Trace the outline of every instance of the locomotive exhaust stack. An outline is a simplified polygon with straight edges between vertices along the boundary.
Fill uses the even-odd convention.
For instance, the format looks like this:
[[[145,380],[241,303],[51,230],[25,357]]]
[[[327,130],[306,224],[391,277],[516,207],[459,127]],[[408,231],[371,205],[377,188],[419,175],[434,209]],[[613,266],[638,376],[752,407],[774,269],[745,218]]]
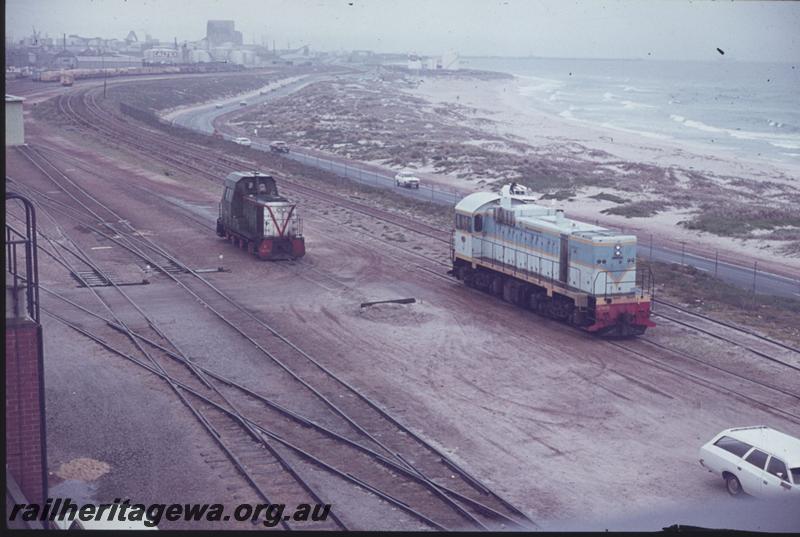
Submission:
[[[219,206],[219,217],[217,221],[216,233],[261,259],[269,260],[301,258],[305,253],[305,248],[301,220],[294,204],[278,194],[277,186],[273,177],[256,172],[233,172],[226,177],[222,200]]]

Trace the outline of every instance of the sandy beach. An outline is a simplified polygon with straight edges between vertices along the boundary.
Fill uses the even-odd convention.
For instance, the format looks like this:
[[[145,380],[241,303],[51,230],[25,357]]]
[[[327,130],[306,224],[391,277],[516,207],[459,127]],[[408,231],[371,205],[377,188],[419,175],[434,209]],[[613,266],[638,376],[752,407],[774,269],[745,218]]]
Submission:
[[[593,124],[537,108],[525,94],[532,80],[498,73],[472,72],[420,75],[402,69],[382,68],[376,76],[344,77],[317,83],[273,104],[267,111],[245,112],[234,123],[251,136],[255,128],[263,139],[283,139],[291,144],[377,164],[394,170],[414,169],[427,181],[465,190],[495,189],[509,181],[522,182],[547,202],[562,206],[570,216],[635,231],[642,241],[651,234],[658,239],[687,244],[687,249],[713,251],[734,258],[763,260],[790,272],[800,270],[800,171],[800,164],[774,161],[762,157],[742,158],[726,147],[688,142]]]
[[[544,148],[567,159],[578,159],[593,162],[598,169],[609,169],[625,175],[618,161],[656,166],[670,170],[678,179],[677,188],[692,192],[690,173],[699,172],[716,184],[721,191],[730,189],[736,179],[741,182],[733,187],[746,195],[755,193],[758,197],[747,199],[752,203],[775,203],[778,207],[782,201],[797,201],[800,193],[800,164],[778,163],[765,158],[752,157],[746,161],[726,148],[685,142],[612,128],[602,128],[584,121],[556,115],[534,108],[524,94],[531,81],[516,77],[511,80],[468,80],[461,78],[426,77],[410,94],[438,104],[472,108],[467,125],[483,124],[486,131],[494,135],[521,141],[535,148]],[[745,253],[754,257],[766,256],[800,269],[797,245],[787,245],[786,241],[758,237],[769,233],[752,232],[753,238],[727,237],[683,227],[679,223],[688,219],[696,210],[695,206],[680,207],[639,218],[601,214],[618,204],[611,201],[593,198],[604,192],[638,201],[642,200],[669,201],[669,193],[645,190],[635,193],[606,187],[586,186],[577,191],[575,196],[558,202],[577,217],[591,219],[600,215],[603,221],[663,237],[670,236],[676,241],[699,241],[711,247]],[[480,144],[492,149],[498,149],[491,140]],[[770,185],[769,191],[765,192],[760,185]]]

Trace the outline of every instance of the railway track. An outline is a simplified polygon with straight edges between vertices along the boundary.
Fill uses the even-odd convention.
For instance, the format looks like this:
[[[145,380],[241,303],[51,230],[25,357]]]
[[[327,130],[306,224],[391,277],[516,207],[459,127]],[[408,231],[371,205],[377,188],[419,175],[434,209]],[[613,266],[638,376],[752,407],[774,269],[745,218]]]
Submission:
[[[787,401],[796,402],[797,395],[794,390],[760,381],[744,372],[709,362],[704,358],[677,348],[647,339],[639,343],[607,343],[624,351],[633,357],[712,389],[757,405],[785,418],[797,421],[799,415],[786,409]],[[219,183],[224,174],[234,170],[246,169],[253,164],[242,159],[225,156],[211,157],[206,149],[187,142],[178,142],[173,138],[149,129],[138,131],[138,136],[131,136],[129,131],[141,128],[121,118],[110,119],[113,114],[100,108],[92,97],[84,95],[78,104],[72,103],[72,113],[83,118],[86,127],[130,144],[188,173]],[[669,313],[655,312],[666,320],[727,343],[768,361],[794,369],[792,361],[783,355],[777,356],[778,351],[797,353],[797,349],[753,332],[693,312],[676,310],[673,305],[659,301],[660,305],[671,309]],[[297,179],[287,177],[280,180],[294,193],[347,208],[393,224],[441,243],[449,243],[449,232],[416,221],[324,190],[298,184]],[[702,368],[708,373],[698,375],[675,366],[674,361],[678,358]],[[408,250],[438,266],[444,265],[440,260]],[[763,392],[754,393],[752,389],[765,390],[773,395],[763,398]],[[89,114],[92,119],[87,121],[81,114]],[[427,267],[422,267],[433,275],[435,271]],[[313,366],[303,374],[313,374]],[[175,158],[176,153],[190,158]],[[266,168],[269,173],[282,174]],[[87,110],[76,111],[80,106]],[[372,445],[379,452],[378,446]]]
[[[659,307],[668,309],[669,314],[659,311],[653,313],[659,317],[675,324],[689,328],[744,349],[759,357],[784,365],[800,372],[800,349],[757,333],[751,330],[695,312],[681,306],[662,300],[658,300]],[[786,357],[796,357],[798,363],[791,363],[774,354],[780,354]],[[757,344],[762,348],[753,348]]]
[[[398,215],[394,213],[350,200],[341,196],[331,196],[330,192],[311,188],[307,185],[300,185],[296,179],[285,177],[280,181],[297,190],[316,199],[327,198],[333,203],[371,216],[433,239],[439,243],[450,244],[450,232],[446,231]],[[752,343],[745,343],[729,334],[720,334],[718,330],[713,330],[661,312],[655,312],[662,318],[744,349],[762,358],[791,366],[790,362],[770,354],[770,350],[753,348]],[[734,334],[745,335],[758,340],[773,350],[779,347],[797,354],[800,350],[745,329],[685,310],[683,312],[712,324],[717,328],[725,328]],[[83,102],[92,110],[94,121],[114,122],[118,120],[113,114],[98,105],[93,95],[84,94]],[[223,163],[231,167],[220,169],[223,173],[251,164],[240,159],[222,156],[210,160],[206,158],[205,163],[211,165],[219,165]],[[187,150],[186,145],[162,134],[159,139],[161,143],[170,144],[177,150]],[[446,266],[441,261],[405,248],[410,255],[426,258],[437,266]],[[419,267],[421,271],[438,278],[446,277],[428,267]],[[188,149],[193,158],[204,158],[195,146]],[[218,177],[201,169],[199,172],[212,181],[218,182]],[[658,299],[657,304],[675,310],[677,306]],[[678,353],[683,352],[678,349],[671,349]],[[123,120],[123,125],[132,126]],[[276,173],[273,169],[268,171]]]
[[[324,190],[314,188],[282,173],[268,168],[268,172],[281,176],[281,183],[287,185],[291,191],[307,195],[318,200],[325,200],[350,209],[396,225],[403,228],[428,237],[440,243],[450,244],[451,235],[449,230],[443,230],[391,212],[351,200]],[[226,165],[214,169],[225,173],[245,167],[253,163],[227,156],[209,157],[203,148],[178,141],[159,132],[159,143],[166,144],[178,151],[182,151],[210,166]],[[800,354],[800,349],[790,346],[754,332],[704,315],[695,313],[665,301],[656,299],[655,303],[674,310],[678,309],[685,313],[738,333],[745,334],[769,344]],[[117,127],[133,127],[132,123],[116,116],[112,112],[101,107],[92,93],[88,92],[82,95],[84,104],[95,122],[105,122],[106,128],[113,124]],[[194,171],[215,182],[219,182],[219,175],[215,175],[207,169],[193,167]],[[655,314],[674,322],[685,322],[658,312]],[[708,331],[707,335],[725,340],[724,336]],[[700,332],[704,330],[701,326],[691,325],[690,327]],[[739,345],[741,344],[728,337],[728,342]],[[758,354],[758,349],[748,349]],[[120,132],[111,128],[111,132]],[[157,131],[147,130],[151,133]]]
[[[242,336],[247,338],[287,374],[314,394],[318,400],[328,401],[327,407],[339,418],[329,423],[343,430],[346,423],[352,430],[340,435],[360,444],[362,448],[380,452],[381,461],[392,461],[394,472],[405,471],[430,497],[415,497],[399,500],[401,505],[421,505],[439,518],[445,513],[451,513],[440,526],[447,527],[499,528],[530,527],[531,523],[523,514],[477,481],[411,431],[403,426],[373,402],[336,376],[262,320],[255,317],[197,273],[193,271],[148,238],[139,236],[131,225],[80,188],[63,174],[56,180],[91,217],[82,218],[81,225],[93,225],[96,231],[106,228],[109,238],[160,269],[167,262],[183,267],[189,278],[182,278],[163,269],[165,274]],[[277,349],[267,349],[247,333],[267,330],[284,345],[282,352],[293,352],[307,359],[305,363],[295,358],[291,369],[275,355]],[[336,396],[341,397],[343,391],[349,393],[344,404],[339,399],[336,406],[329,402]],[[312,386],[304,379],[310,377],[318,384],[326,384],[321,390]],[[357,478],[369,489],[383,490],[377,486],[368,484],[367,479]],[[95,205],[108,213],[100,215],[89,204]],[[78,218],[60,206],[63,216]],[[359,460],[351,455],[337,460]],[[126,333],[133,341],[138,339],[127,329]],[[246,418],[239,417],[240,425],[248,424]],[[183,355],[184,365],[192,365],[187,357]],[[354,468],[343,475],[355,476]],[[302,364],[302,371],[297,372],[298,362]],[[39,154],[31,157],[47,160]],[[79,194],[87,198],[80,202]],[[384,480],[383,488],[391,484]],[[42,162],[39,169],[46,169]],[[434,521],[434,517],[423,515]]]
[[[200,176],[216,184],[221,184],[224,176],[231,172],[255,168],[280,177],[280,184],[288,191],[349,209],[393,224],[443,243],[449,243],[451,232],[433,227],[414,219],[368,205],[304,183],[301,178],[296,178],[281,171],[239,158],[209,153],[207,148],[184,141],[178,141],[173,137],[117,115],[98,104],[94,93],[90,89],[79,93],[68,93],[59,97],[58,106],[61,111],[79,125],[96,131],[115,140],[124,140],[126,144],[149,153],[187,173]]]

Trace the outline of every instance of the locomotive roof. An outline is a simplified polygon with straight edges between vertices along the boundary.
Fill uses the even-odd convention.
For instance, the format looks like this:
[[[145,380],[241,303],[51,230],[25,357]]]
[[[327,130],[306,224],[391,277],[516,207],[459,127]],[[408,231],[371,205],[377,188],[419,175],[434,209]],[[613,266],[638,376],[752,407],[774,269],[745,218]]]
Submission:
[[[475,212],[484,206],[500,199],[500,195],[489,192],[476,192],[465,197],[455,206],[455,210],[460,212],[473,213]]]
[[[568,234],[596,242],[604,242],[635,241],[637,237],[589,223],[565,217],[562,210],[533,203],[533,198],[526,196],[511,196],[512,205],[510,210],[514,212],[517,225],[540,230],[548,231],[559,234]],[[501,206],[501,195],[489,192],[478,192],[469,195],[462,199],[455,207],[456,211],[471,214],[487,209]]]
[[[241,171],[230,173],[225,179],[225,187],[235,187],[236,184],[243,179],[258,178],[266,178],[274,180],[272,176],[260,173],[261,172],[248,172]]]

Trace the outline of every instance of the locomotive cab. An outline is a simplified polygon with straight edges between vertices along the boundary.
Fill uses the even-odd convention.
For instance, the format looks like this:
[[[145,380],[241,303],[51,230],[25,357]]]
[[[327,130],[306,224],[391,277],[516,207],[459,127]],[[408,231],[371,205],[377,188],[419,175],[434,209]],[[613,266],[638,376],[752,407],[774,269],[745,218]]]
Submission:
[[[262,259],[273,259],[298,258],[304,256],[305,250],[301,222],[295,205],[285,198],[279,195],[274,177],[256,172],[236,172],[229,175],[225,181],[223,196],[219,206],[219,217],[217,221],[217,235],[228,239]]]

